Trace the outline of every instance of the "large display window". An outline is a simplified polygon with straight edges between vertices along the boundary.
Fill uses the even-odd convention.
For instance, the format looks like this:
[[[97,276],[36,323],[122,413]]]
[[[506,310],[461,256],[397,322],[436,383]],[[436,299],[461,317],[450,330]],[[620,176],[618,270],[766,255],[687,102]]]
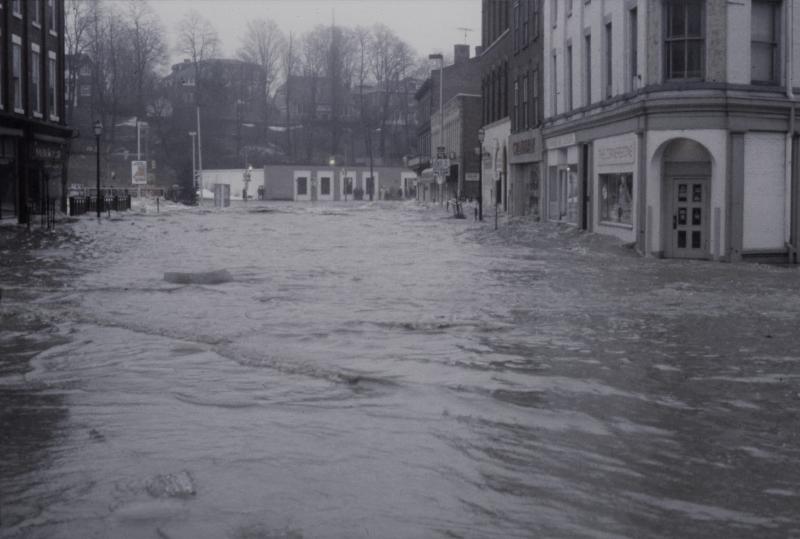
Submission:
[[[632,173],[599,174],[599,216],[601,222],[628,225],[632,227],[633,177]]]

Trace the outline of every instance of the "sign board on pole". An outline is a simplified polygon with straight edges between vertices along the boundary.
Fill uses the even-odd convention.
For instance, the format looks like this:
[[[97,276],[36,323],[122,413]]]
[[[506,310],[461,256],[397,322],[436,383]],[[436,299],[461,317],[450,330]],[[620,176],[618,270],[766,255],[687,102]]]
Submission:
[[[137,185],[145,185],[147,182],[147,168],[146,161],[132,161],[131,166],[132,184]]]

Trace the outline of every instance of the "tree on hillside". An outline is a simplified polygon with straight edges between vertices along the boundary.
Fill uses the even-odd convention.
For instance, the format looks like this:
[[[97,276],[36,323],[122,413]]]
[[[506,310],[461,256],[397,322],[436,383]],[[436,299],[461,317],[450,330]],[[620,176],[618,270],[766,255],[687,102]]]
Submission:
[[[190,58],[194,72],[195,96],[196,104],[200,104],[202,100],[203,82],[204,73],[203,66],[204,61],[217,56],[221,45],[217,32],[211,23],[195,10],[189,10],[177,25],[177,50]]]
[[[300,61],[293,32],[289,32],[286,46],[283,52],[281,63],[283,69],[285,80],[285,96],[286,118],[286,153],[292,160],[295,155],[292,132],[293,128],[291,117],[291,104],[294,90],[292,80],[296,74]]]
[[[241,40],[241,46],[238,52],[239,58],[245,61],[257,64],[261,67],[264,80],[263,96],[264,102],[264,138],[266,143],[269,129],[272,100],[272,88],[279,75],[281,59],[287,46],[286,37],[274,21],[267,19],[256,19],[248,22],[246,31]]]
[[[75,102],[79,91],[78,84],[80,68],[83,62],[83,57],[87,52],[90,46],[90,26],[92,21],[90,16],[92,5],[84,0],[66,0],[65,5],[65,33],[66,67],[67,74],[66,81],[66,122],[72,125]]]
[[[130,39],[130,51],[133,85],[135,92],[135,111],[137,118],[146,117],[146,105],[155,91],[156,83],[156,70],[166,63],[166,48],[163,38],[164,32],[158,18],[148,3],[140,0],[128,0],[126,14],[129,27],[128,32]]]

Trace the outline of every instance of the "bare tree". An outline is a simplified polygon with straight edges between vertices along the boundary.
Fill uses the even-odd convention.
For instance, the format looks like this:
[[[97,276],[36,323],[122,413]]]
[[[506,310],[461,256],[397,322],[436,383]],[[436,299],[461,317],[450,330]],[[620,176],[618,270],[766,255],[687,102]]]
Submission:
[[[195,81],[195,98],[198,105],[201,101],[203,74],[203,62],[217,55],[221,44],[217,33],[212,24],[195,10],[189,10],[178,24],[177,51],[189,56],[193,66]]]
[[[246,31],[242,38],[238,55],[242,60],[257,64],[261,67],[264,80],[263,96],[264,100],[264,134],[265,140],[269,131],[270,111],[272,103],[272,86],[277,79],[280,66],[280,61],[286,48],[286,37],[274,21],[267,19],[256,19],[248,22]]]
[[[81,68],[85,60],[84,56],[90,46],[91,4],[83,0],[67,0],[64,7],[65,11],[65,38],[67,79],[66,84],[67,103],[66,118],[68,124],[73,123],[73,113],[79,90],[78,83]]]
[[[290,158],[294,159],[294,152],[292,132],[293,128],[291,116],[291,105],[294,89],[293,79],[296,74],[299,64],[299,58],[293,32],[289,32],[287,41],[287,45],[282,56],[282,67],[284,72],[285,82],[285,89],[286,127],[286,136],[287,152]]]
[[[127,7],[127,21],[130,26],[129,30],[132,74],[135,91],[135,109],[137,117],[143,117],[146,113],[145,107],[148,96],[155,87],[154,75],[157,68],[163,65],[166,61],[166,49],[163,37],[164,33],[158,18],[146,1],[136,0],[129,0]]]

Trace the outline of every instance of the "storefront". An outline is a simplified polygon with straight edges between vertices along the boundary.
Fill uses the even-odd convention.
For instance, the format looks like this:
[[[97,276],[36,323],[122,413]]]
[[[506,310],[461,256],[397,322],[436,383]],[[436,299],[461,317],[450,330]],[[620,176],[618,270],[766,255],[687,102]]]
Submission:
[[[482,157],[482,189],[483,211],[485,216],[487,211],[495,211],[488,208],[494,207],[502,213],[508,210],[508,174],[509,170],[508,151],[508,142],[510,135],[510,121],[507,117],[491,124],[484,126],[484,137]]]
[[[541,167],[542,145],[541,134],[539,130],[532,130],[510,135],[509,139],[510,157],[510,177],[508,198],[509,202],[509,214],[513,216],[530,216],[539,221],[541,214]]]
[[[18,217],[18,199],[19,199],[17,179],[20,175],[18,171],[19,165],[19,161],[17,158],[19,136],[21,136],[21,131],[17,137],[4,134],[4,130],[0,129],[0,219],[9,219]]]
[[[581,214],[579,190],[580,191],[578,171],[580,152],[575,133],[571,133],[546,139],[545,143],[547,154],[546,216],[548,220],[578,225]]]
[[[592,211],[593,217],[593,229],[600,233],[615,236],[626,242],[636,242],[635,224],[638,220],[635,203],[638,191],[637,184],[639,180],[637,172],[637,138],[634,133],[595,140],[592,144],[593,149],[592,156],[593,169],[592,180],[592,191],[597,194]]]

